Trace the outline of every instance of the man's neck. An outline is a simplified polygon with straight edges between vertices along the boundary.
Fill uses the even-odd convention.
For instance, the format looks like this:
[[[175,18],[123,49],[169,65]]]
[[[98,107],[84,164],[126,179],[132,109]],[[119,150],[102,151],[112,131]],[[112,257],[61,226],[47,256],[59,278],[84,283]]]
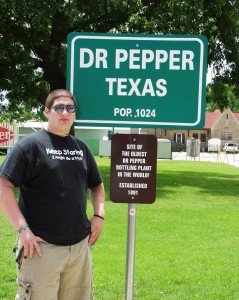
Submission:
[[[46,130],[51,133],[55,135],[62,136],[60,137],[65,137],[69,135],[69,133],[60,132],[52,131],[51,129],[47,128]]]

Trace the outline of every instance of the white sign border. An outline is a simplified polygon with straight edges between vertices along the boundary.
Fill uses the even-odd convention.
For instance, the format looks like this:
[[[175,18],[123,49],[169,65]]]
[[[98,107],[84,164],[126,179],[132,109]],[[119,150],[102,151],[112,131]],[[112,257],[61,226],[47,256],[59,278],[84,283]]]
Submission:
[[[71,49],[70,72],[70,90],[73,94],[74,88],[74,68],[75,46],[74,48],[75,42],[79,39],[95,39],[101,40],[105,39],[109,40],[140,40],[140,41],[144,40],[148,40],[159,41],[157,40],[166,41],[194,41],[200,43],[200,59],[199,76],[198,103],[198,107],[197,120],[193,123],[164,122],[157,122],[135,121],[128,121],[106,120],[80,120],[76,119],[75,122],[79,123],[104,124],[114,124],[135,125],[139,125],[172,126],[176,126],[195,127],[200,123],[201,119],[202,90],[203,78],[203,67],[204,49],[204,45],[201,39],[194,37],[159,37],[161,36],[153,37],[128,36],[94,35],[77,35],[72,39],[71,44]]]

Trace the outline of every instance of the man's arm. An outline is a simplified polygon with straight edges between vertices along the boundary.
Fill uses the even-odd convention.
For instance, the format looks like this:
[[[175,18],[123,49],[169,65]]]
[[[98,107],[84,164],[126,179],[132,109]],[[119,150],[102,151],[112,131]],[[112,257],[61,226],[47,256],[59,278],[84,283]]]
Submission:
[[[9,181],[2,177],[0,177],[0,209],[2,210],[6,217],[17,231],[27,225],[27,222],[20,210],[17,203],[13,190],[13,185]],[[45,242],[40,238],[35,236],[32,232],[28,226],[18,234],[23,243],[24,249],[24,256],[27,257],[29,253],[30,259],[33,255],[35,249],[40,257],[42,254],[38,242]]]
[[[104,207],[105,197],[105,193],[103,183],[91,189],[90,190],[90,196],[92,204],[94,211],[94,216],[90,219],[91,227],[91,232],[89,240],[89,244],[92,245],[97,241],[100,235],[103,228],[104,222],[104,218],[105,212]]]

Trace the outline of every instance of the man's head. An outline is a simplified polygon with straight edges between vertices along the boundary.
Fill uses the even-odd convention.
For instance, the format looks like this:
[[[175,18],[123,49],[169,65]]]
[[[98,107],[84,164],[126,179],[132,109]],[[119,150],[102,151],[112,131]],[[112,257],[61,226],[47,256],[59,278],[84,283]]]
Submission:
[[[69,134],[72,125],[75,119],[76,113],[76,101],[73,95],[68,91],[63,89],[59,89],[54,91],[50,93],[46,99],[44,113],[48,120],[48,130],[53,133],[59,135],[65,135]]]

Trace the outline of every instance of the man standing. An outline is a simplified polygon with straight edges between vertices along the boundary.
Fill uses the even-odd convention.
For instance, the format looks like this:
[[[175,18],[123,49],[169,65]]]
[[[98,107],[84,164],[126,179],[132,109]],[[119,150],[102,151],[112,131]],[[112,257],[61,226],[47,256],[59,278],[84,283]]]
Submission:
[[[103,228],[104,216],[104,202],[105,194],[101,176],[93,156],[86,144],[69,134],[72,125],[75,118],[76,102],[72,94],[66,90],[55,90],[49,94],[46,100],[44,113],[48,119],[48,128],[32,134],[19,141],[7,156],[0,168],[0,207],[19,235],[17,251],[18,275],[18,281],[19,288],[16,299],[53,300],[93,300],[92,285],[92,269],[91,246],[97,241]],[[94,211],[93,217],[88,221],[86,213],[87,188],[90,196]],[[16,202],[13,191],[13,186],[20,187],[18,203]]]

